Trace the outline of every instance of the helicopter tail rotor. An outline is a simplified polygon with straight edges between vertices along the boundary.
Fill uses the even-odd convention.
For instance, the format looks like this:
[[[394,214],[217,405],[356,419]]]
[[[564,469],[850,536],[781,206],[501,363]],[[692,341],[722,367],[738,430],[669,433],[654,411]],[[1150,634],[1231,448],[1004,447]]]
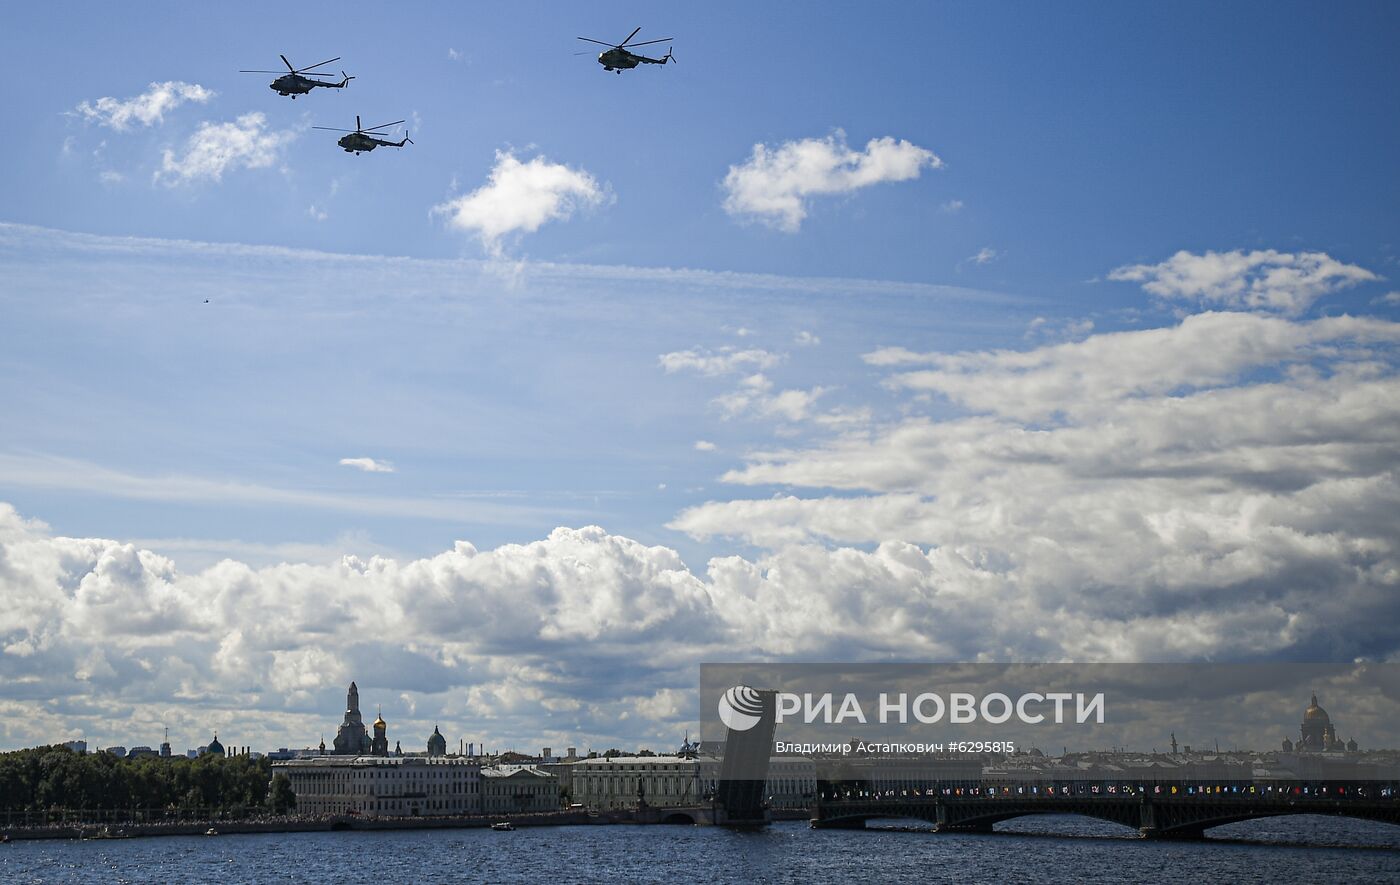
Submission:
[[[344,88],[348,83],[351,79],[352,80],[356,78],[347,74],[342,69],[342,75],[343,79],[339,85],[340,88]]]

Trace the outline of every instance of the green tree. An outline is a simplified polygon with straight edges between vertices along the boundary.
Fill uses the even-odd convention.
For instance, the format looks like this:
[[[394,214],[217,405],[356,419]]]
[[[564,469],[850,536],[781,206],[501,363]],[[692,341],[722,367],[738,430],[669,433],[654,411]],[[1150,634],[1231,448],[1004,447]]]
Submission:
[[[276,814],[284,814],[296,808],[296,797],[288,777],[281,772],[273,776],[268,794],[268,804]]]

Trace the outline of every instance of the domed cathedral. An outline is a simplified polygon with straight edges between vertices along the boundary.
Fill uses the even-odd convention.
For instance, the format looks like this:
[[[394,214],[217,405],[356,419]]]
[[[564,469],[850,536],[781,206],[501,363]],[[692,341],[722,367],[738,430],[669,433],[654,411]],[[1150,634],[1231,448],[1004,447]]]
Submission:
[[[1343,751],[1347,747],[1337,738],[1335,728],[1326,711],[1319,706],[1317,696],[1313,692],[1310,704],[1305,711],[1300,728],[1300,738],[1296,745],[1296,750],[1301,752]]]
[[[338,728],[333,743],[334,755],[363,755],[371,752],[371,741],[363,722],[359,707],[359,693],[356,685],[352,680],[347,693],[346,710],[342,724]]]
[[[214,737],[206,747],[205,752],[208,755],[226,756],[226,752],[224,747],[219,741],[217,737],[217,732],[215,732]]]
[[[382,709],[378,714],[373,726],[374,735],[371,744],[370,754],[378,756],[385,757],[389,755],[387,739],[387,723],[382,719]]]
[[[382,715],[382,707],[378,710],[376,719],[367,730],[361,716],[357,684],[352,681],[348,690],[344,720],[337,730],[333,745],[333,755],[344,756],[372,755],[381,757],[402,756],[403,752],[397,741],[392,752],[387,736],[387,725]],[[447,741],[436,724],[427,742],[427,757],[447,757]],[[321,754],[325,754],[325,743],[322,739]]]

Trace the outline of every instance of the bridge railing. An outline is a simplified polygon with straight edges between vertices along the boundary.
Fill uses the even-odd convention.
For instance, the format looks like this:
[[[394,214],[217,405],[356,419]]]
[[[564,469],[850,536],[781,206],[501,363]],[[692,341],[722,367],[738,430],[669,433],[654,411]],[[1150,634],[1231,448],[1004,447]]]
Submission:
[[[1254,781],[1208,782],[1099,780],[1066,782],[1041,782],[1022,784],[965,781],[889,787],[865,782],[846,783],[826,782],[819,785],[816,801],[817,806],[851,803],[896,802],[915,804],[937,800],[962,801],[979,800],[1057,801],[1093,798],[1141,801],[1146,799],[1176,801],[1239,799],[1253,801],[1322,802],[1351,801],[1400,803],[1400,782]]]

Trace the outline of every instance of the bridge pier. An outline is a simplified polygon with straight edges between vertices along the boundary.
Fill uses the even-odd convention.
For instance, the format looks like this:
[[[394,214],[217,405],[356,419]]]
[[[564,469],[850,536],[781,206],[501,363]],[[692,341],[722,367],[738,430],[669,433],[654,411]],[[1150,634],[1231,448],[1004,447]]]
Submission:
[[[947,803],[938,803],[936,810],[935,832],[944,833],[988,834],[993,832],[994,822],[973,822],[969,823],[954,819]]]
[[[1204,828],[1179,827],[1165,830],[1155,827],[1140,827],[1139,832],[1140,836],[1145,839],[1163,841],[1185,841],[1202,840],[1206,839]]]
[[[994,830],[994,824],[950,824],[940,823],[934,829],[934,833],[963,834],[992,834]]]

